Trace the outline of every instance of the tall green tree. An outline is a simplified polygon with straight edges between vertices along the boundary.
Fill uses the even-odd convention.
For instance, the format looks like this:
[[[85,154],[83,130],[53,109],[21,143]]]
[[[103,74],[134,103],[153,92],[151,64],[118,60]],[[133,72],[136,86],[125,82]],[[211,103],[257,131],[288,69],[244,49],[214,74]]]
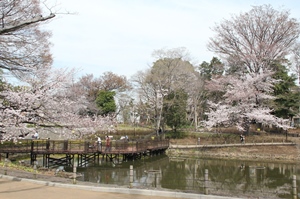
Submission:
[[[114,114],[116,110],[116,104],[114,99],[115,93],[114,91],[107,91],[101,90],[101,92],[100,90],[96,99],[96,103],[97,105],[100,110],[100,115],[104,116]]]
[[[290,119],[298,113],[299,113],[300,101],[300,94],[299,89],[295,83],[297,79],[296,75],[293,74],[289,76],[287,68],[283,65],[279,64],[273,64],[273,67],[276,68],[276,72],[273,76],[273,78],[279,80],[279,82],[274,85],[274,95],[276,98],[274,101],[274,110],[273,114],[279,117],[287,119]]]
[[[173,91],[164,98],[163,116],[166,124],[171,127],[174,132],[176,132],[177,128],[185,125],[188,123],[186,115],[187,103],[188,96],[186,92],[182,89],[175,91]]]
[[[207,80],[209,80],[215,75],[222,75],[224,71],[225,70],[224,65],[221,61],[221,60],[216,57],[213,57],[210,63],[204,61],[200,64],[199,68],[198,68],[201,75],[203,77]]]

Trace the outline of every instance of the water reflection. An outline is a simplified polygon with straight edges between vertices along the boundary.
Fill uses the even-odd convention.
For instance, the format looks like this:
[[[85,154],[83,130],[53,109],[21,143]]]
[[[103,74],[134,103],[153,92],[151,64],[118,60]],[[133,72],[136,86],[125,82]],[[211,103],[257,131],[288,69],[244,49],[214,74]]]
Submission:
[[[292,187],[292,179],[294,174],[300,180],[300,175],[299,165],[295,163],[277,163],[259,162],[235,160],[207,159],[171,158],[165,155],[162,155],[131,162],[124,162],[120,164],[115,164],[101,160],[97,166],[85,168],[78,168],[78,172],[83,176],[77,180],[87,181],[102,184],[108,184],[122,186],[129,186],[130,182],[130,165],[133,165],[133,176],[134,182],[131,184],[135,187],[144,188],[156,188],[176,190],[195,193],[203,193],[206,187],[210,194],[217,195],[222,195],[238,197],[275,198],[293,198]],[[208,186],[205,187],[205,170],[208,170]],[[299,180],[297,180],[297,185],[299,185]]]

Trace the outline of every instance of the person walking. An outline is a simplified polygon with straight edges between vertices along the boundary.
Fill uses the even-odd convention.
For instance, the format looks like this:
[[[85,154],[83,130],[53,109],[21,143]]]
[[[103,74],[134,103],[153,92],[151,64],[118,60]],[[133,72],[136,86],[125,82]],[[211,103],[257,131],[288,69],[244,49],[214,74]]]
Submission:
[[[244,143],[245,139],[245,138],[241,133],[240,138],[240,140],[242,144]]]

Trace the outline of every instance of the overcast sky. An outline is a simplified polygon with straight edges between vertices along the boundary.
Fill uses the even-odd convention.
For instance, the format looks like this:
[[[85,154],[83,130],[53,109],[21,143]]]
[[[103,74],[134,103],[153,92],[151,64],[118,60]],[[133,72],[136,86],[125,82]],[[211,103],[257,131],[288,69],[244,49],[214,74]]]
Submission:
[[[51,30],[53,35],[51,41],[53,44],[52,51],[54,59],[54,66],[59,67],[76,68],[80,70],[79,76],[87,74],[92,74],[96,77],[102,76],[104,72],[110,71],[119,75],[124,75],[129,78],[138,71],[147,69],[155,60],[151,55],[153,51],[164,48],[169,49],[180,47],[185,47],[190,53],[193,63],[198,64],[204,61],[210,61],[212,57],[216,55],[208,51],[206,46],[209,38],[213,36],[211,29],[216,23],[220,23],[224,19],[230,19],[231,15],[248,11],[254,6],[266,4],[270,4],[275,9],[282,9],[290,10],[291,16],[300,20],[300,3],[296,0],[225,0],[115,0],[48,0],[48,5],[57,5],[53,10],[62,13],[70,12],[77,13],[76,15],[59,15],[50,23],[44,27]]]

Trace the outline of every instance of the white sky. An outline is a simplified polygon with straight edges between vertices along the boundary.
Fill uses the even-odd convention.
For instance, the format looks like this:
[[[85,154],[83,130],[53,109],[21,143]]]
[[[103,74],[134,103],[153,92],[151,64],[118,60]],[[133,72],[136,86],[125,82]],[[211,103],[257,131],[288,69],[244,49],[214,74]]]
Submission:
[[[51,41],[53,44],[52,51],[54,59],[54,66],[59,67],[76,68],[80,70],[79,76],[87,74],[92,74],[96,77],[102,76],[104,72],[110,71],[119,75],[124,75],[129,78],[138,71],[147,69],[155,60],[151,55],[153,51],[164,48],[168,49],[180,47],[185,47],[189,52],[193,62],[198,64],[204,61],[209,62],[213,56],[217,56],[207,50],[206,46],[209,38],[213,36],[211,29],[216,23],[220,23],[224,19],[230,19],[231,15],[249,11],[253,5],[271,4],[274,9],[285,9],[290,10],[291,16],[300,20],[300,3],[296,0],[211,0],[84,0],[48,0],[48,5],[57,5],[53,10],[61,13],[70,12],[76,12],[76,15],[59,15],[45,27],[51,31],[53,35]]]

